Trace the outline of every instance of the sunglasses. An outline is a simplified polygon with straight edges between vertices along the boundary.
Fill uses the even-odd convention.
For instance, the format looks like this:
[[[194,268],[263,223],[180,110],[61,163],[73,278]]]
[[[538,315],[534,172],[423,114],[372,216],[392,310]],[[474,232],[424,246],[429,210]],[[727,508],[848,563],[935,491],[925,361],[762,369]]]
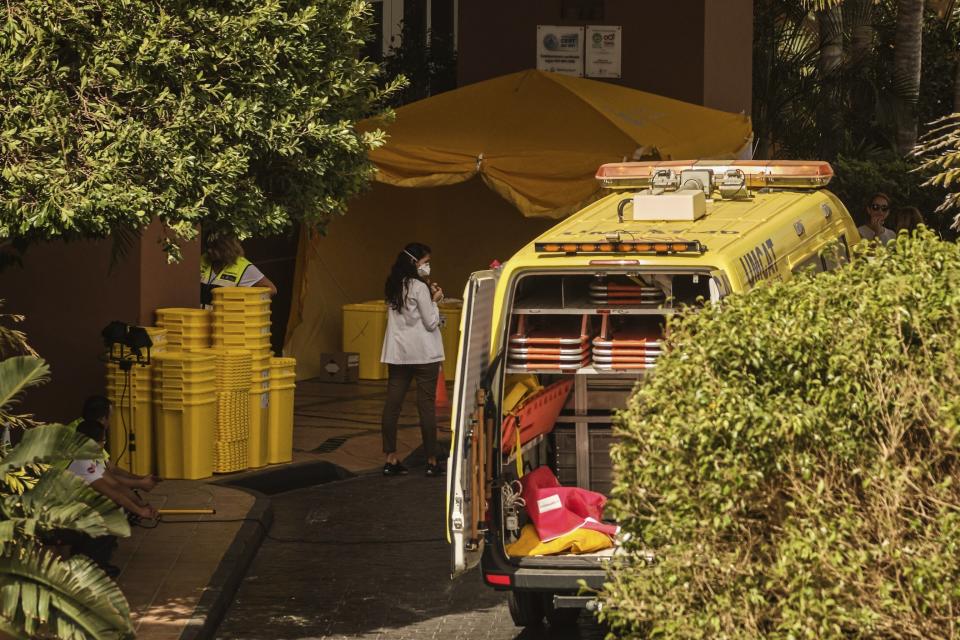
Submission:
[[[884,212],[889,211],[890,208],[889,205],[881,204],[871,204],[869,208],[875,211],[882,211]]]

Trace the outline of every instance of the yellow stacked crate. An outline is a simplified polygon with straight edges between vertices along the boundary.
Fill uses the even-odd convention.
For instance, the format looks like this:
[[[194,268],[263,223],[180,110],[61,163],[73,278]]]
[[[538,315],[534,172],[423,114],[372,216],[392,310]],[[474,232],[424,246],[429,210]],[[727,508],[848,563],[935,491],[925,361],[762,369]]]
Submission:
[[[249,410],[250,420],[248,446],[248,466],[256,468],[267,465],[267,430],[269,418],[270,328],[270,298],[268,289],[255,287],[223,287],[213,290],[213,342],[216,347],[246,349],[252,353],[252,370],[249,382]]]
[[[152,367],[133,364],[128,376],[117,363],[107,363],[107,395],[113,405],[108,432],[107,448],[113,462],[119,467],[138,474],[149,474],[155,472],[153,452],[152,379]]]
[[[223,473],[239,471],[248,467],[248,446],[250,426],[250,381],[252,373],[252,356],[250,351],[245,349],[234,349],[219,347],[210,350],[216,360],[217,419],[214,455],[214,472]]]
[[[166,330],[166,340],[167,348],[172,351],[191,351],[210,348],[211,332],[211,312],[207,310],[190,308],[161,308],[156,310],[157,322],[160,327]]]
[[[160,384],[155,386],[155,393],[159,390],[160,411],[156,429],[158,469],[162,476],[172,478],[198,479],[208,477],[213,474],[214,446],[217,403],[215,382],[216,376],[216,364],[214,355],[179,351],[169,351],[157,355],[155,359],[160,373],[159,380]]]
[[[107,394],[113,405],[108,434],[107,448],[114,463],[121,468],[140,474],[155,473],[155,458],[153,448],[153,425],[152,390],[153,366],[131,363],[130,379],[117,363],[107,363]],[[153,343],[151,354],[163,351],[166,345],[166,330],[156,327],[145,327]],[[121,356],[120,346],[115,344],[111,355]],[[124,355],[130,355],[128,350]]]
[[[272,464],[292,461],[295,376],[296,359],[292,358],[272,358],[269,392],[268,453],[268,461]]]

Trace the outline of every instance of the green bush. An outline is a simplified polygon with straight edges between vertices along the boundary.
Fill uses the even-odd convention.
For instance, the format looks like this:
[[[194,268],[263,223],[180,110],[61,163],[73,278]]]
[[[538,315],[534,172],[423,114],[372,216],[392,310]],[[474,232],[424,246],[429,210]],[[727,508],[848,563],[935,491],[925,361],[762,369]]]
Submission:
[[[924,230],[912,238],[905,236],[869,255],[860,251],[852,266],[761,288],[673,320],[666,351],[654,376],[639,388],[616,423],[621,442],[612,452],[617,477],[611,505],[629,538],[623,560],[612,565],[603,595],[605,621],[622,637],[705,638],[955,638],[960,601],[960,370],[960,249]]]

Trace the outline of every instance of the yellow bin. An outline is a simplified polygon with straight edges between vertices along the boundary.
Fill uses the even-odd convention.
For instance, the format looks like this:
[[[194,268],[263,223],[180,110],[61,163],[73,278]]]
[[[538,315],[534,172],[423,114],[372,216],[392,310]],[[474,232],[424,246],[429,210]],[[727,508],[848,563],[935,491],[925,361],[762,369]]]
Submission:
[[[161,475],[165,477],[187,479],[200,479],[210,477],[213,472],[216,408],[217,406],[215,398],[208,397],[200,401],[165,402],[162,406],[161,419],[157,432],[159,446],[157,450],[158,458],[158,465]]]
[[[454,380],[455,376],[460,335],[460,327],[462,311],[462,303],[458,302],[454,303],[443,303],[439,305],[440,325],[445,358],[443,365],[444,380],[449,381]]]
[[[364,379],[380,380],[388,378],[388,367],[380,361],[387,320],[386,312],[387,306],[385,301],[376,300],[362,303],[348,304],[342,307],[343,320],[342,337],[343,351],[359,353],[359,378]]]
[[[291,462],[293,449],[295,374],[293,370],[296,360],[292,358],[272,358],[271,363],[271,375],[269,383],[268,457],[268,462],[272,464]]]
[[[264,467],[268,462],[269,398],[269,383],[252,387],[249,393],[250,411],[249,437],[247,450],[248,456],[248,466],[254,468]]]

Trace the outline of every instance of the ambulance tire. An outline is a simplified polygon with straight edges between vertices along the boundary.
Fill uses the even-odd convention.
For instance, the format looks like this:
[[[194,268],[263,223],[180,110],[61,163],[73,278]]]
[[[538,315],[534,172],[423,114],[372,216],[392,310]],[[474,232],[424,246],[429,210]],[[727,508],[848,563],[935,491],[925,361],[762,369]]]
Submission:
[[[523,592],[511,591],[508,595],[508,606],[511,617],[515,625],[519,627],[538,627],[542,625],[544,614],[542,594],[532,592]]]
[[[557,629],[575,626],[582,610],[577,608],[556,608],[553,604],[553,593],[544,594],[544,600],[543,605],[545,617],[551,628]]]

